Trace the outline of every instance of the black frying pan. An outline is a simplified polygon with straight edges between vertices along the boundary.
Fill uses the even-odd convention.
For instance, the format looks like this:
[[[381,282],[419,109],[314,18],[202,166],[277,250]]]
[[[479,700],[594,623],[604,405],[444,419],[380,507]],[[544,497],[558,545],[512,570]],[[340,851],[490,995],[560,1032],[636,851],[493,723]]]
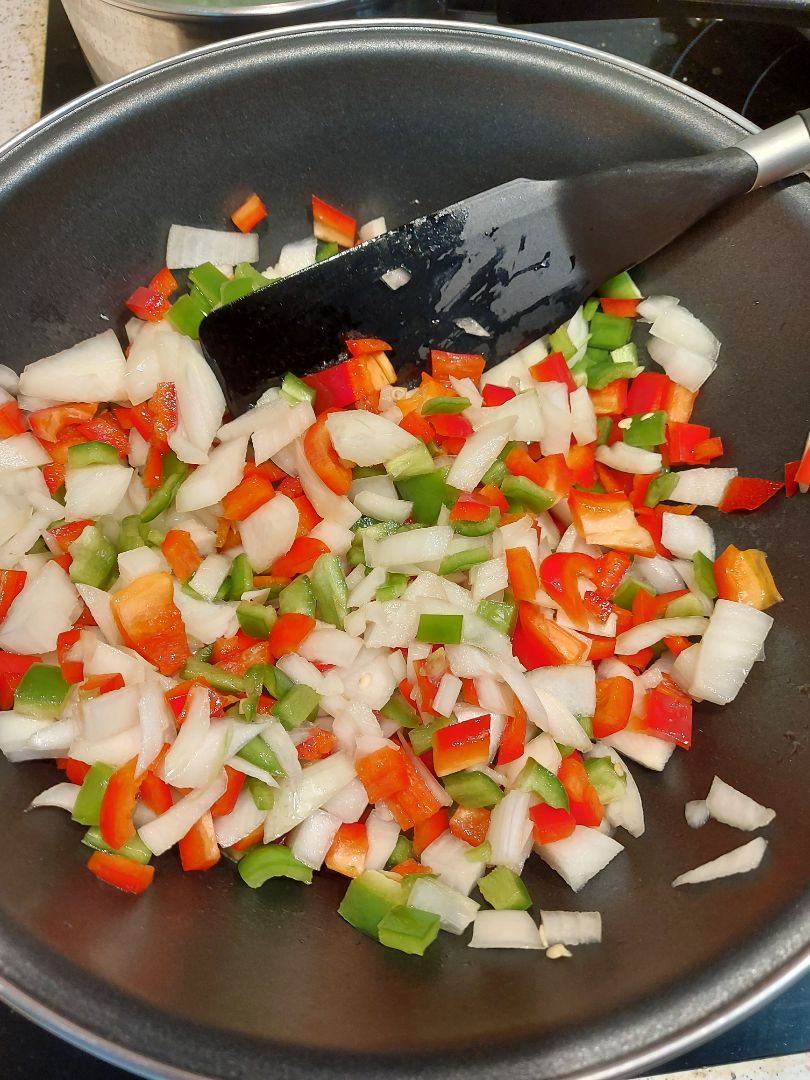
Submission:
[[[0,989],[9,1003],[92,1051],[152,1074],[259,1080],[266,1077],[607,1078],[639,1071],[738,1020],[810,966],[810,846],[806,587],[809,502],[778,498],[757,516],[714,519],[721,541],[766,547],[786,602],[776,609],[766,664],[757,666],[739,700],[726,709],[699,708],[693,752],[678,752],[662,777],[635,767],[647,811],[649,830],[577,897],[535,861],[527,877],[538,906],[603,910],[606,942],[555,964],[534,953],[471,951],[447,935],[423,961],[384,950],[346,926],[335,913],[344,883],[326,875],[308,889],[280,880],[257,892],[241,887],[227,863],[200,879],[164,860],[156,887],[135,901],[105,888],[88,875],[77,829],[55,810],[21,815],[30,797],[55,779],[49,765],[0,766]],[[0,155],[0,360],[18,366],[122,320],[121,298],[157,268],[170,221],[220,226],[242,197],[257,188],[271,206],[263,256],[269,264],[282,242],[306,234],[309,193],[395,223],[519,175],[564,175],[626,161],[697,153],[734,142],[748,126],[721,106],[643,68],[571,45],[506,30],[392,22],[288,30],[230,43],[171,61],[93,94],[44,122]],[[783,462],[798,456],[810,421],[806,379],[810,194],[804,180],[751,196],[719,213],[642,270],[642,288],[681,296],[723,340],[720,366],[701,396],[700,420],[720,429],[742,474],[777,476]],[[714,772],[778,810],[765,863],[756,874],[677,892],[669,886],[677,873],[733,847],[739,835],[715,823],[693,833],[682,819],[685,800],[705,795]]]

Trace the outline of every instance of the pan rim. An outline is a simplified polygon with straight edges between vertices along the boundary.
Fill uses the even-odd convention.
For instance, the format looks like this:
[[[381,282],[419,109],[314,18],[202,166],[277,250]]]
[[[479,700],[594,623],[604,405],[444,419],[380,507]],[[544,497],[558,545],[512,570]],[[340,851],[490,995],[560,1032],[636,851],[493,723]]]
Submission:
[[[222,54],[255,43],[305,35],[364,30],[434,31],[449,34],[476,34],[543,46],[604,63],[646,79],[674,91],[735,124],[744,134],[755,133],[760,129],[745,117],[693,88],[645,66],[602,50],[551,36],[513,28],[474,23],[457,23],[434,19],[372,18],[359,20],[335,20],[264,30],[205,45],[140,69],[91,90],[50,113],[0,146],[0,162],[39,136],[93,104],[154,75],[214,54]],[[605,1065],[583,1068],[568,1074],[568,1080],[613,1080],[631,1073],[637,1074],[711,1038],[744,1019],[810,970],[810,942],[800,951],[728,1005],[718,1006],[708,1015],[642,1049],[617,1057]],[[127,1048],[66,1018],[49,1005],[28,993],[0,971],[0,998],[28,1018],[86,1052],[155,1080],[212,1080],[210,1075],[161,1062],[142,1052]]]

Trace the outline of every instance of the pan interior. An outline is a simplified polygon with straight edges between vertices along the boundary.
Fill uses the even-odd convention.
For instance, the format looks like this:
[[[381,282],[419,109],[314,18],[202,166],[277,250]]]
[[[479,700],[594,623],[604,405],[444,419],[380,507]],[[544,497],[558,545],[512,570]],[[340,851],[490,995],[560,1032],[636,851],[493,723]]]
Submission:
[[[606,941],[558,964],[521,952],[472,952],[447,935],[422,962],[392,953],[359,936],[335,914],[343,884],[326,876],[308,889],[280,880],[257,892],[239,886],[227,862],[199,879],[164,859],[156,886],[134,903],[99,885],[87,872],[78,828],[54,811],[21,814],[31,797],[56,779],[50,765],[0,766],[3,873],[0,877],[0,965],[8,997],[96,1049],[114,1043],[122,1060],[215,1077],[246,1078],[374,1073],[520,1077],[609,1076],[629,1054],[676,1052],[675,1041],[798,964],[810,942],[810,816],[806,812],[809,625],[805,613],[808,501],[777,499],[757,516],[709,517],[721,544],[766,548],[786,603],[777,607],[765,665],[758,665],[738,701],[723,710],[698,707],[694,750],[677,753],[662,777],[633,766],[647,811],[648,831],[577,897],[534,859],[526,877],[537,907],[603,911]],[[212,48],[100,92],[12,147],[0,160],[0,337],[3,362],[19,366],[123,321],[121,299],[159,268],[170,222],[219,227],[248,193],[258,190],[270,207],[260,266],[274,262],[281,244],[307,234],[311,191],[367,220],[383,213],[392,225],[517,176],[546,177],[578,173],[628,160],[698,153],[739,139],[743,131],[726,113],[639,69],[526,34],[390,22],[275,33]],[[711,218],[640,271],[643,291],[674,294],[711,326],[723,343],[720,366],[701,397],[698,420],[721,432],[740,474],[775,477],[800,450],[809,423],[801,374],[806,358],[806,277],[810,208],[806,183],[750,196]],[[740,835],[716,823],[693,833],[683,819],[684,801],[705,796],[714,773],[777,809],[767,857],[759,873],[687,891],[670,888],[676,874],[744,842]]]

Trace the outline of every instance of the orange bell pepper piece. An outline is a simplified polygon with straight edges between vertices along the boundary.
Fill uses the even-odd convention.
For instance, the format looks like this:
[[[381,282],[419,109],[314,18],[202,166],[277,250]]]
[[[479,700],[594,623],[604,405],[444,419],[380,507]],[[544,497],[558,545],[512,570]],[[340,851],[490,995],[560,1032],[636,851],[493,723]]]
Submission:
[[[173,582],[170,573],[158,572],[140,577],[110,597],[113,616],[125,642],[156,667],[164,675],[175,675],[190,655],[184,624],[179,610],[173,601]]]
[[[145,891],[152,883],[155,871],[154,866],[141,864],[119,855],[96,851],[88,861],[88,868],[98,879],[127,893],[139,894]]]

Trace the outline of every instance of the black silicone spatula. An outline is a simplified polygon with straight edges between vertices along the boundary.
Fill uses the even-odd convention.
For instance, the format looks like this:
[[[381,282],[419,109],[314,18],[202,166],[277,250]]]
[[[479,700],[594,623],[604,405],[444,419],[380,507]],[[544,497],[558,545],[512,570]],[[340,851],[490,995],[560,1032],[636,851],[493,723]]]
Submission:
[[[518,179],[395,229],[213,312],[203,321],[200,336],[205,353],[219,375],[234,414],[242,411],[288,370],[302,375],[338,360],[347,336],[378,336],[393,345],[395,366],[418,361],[430,347],[480,352],[492,363],[504,358],[525,342],[558,326],[607,278],[646,259],[727,199],[810,167],[810,109],[726,150],[688,159],[633,164],[579,177],[540,181]],[[380,279],[391,270],[406,270],[408,282],[394,290]],[[464,320],[475,320],[490,336],[470,336]]]

